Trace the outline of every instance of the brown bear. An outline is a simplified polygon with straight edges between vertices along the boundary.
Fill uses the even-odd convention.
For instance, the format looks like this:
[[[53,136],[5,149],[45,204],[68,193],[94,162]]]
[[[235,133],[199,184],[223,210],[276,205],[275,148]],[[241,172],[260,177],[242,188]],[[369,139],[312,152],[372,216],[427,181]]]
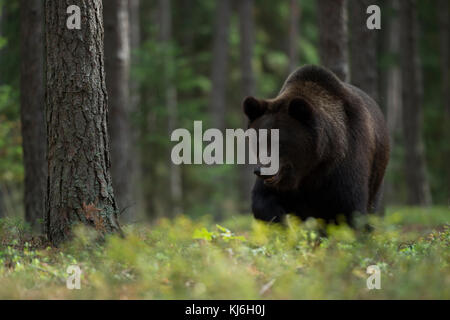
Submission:
[[[290,75],[276,98],[266,100],[247,97],[242,104],[249,121],[249,128],[260,129],[279,129],[279,170],[274,176],[261,176],[260,167],[255,169],[257,177],[252,193],[252,210],[256,219],[279,222],[285,214],[292,213],[303,219],[310,217],[321,218],[328,222],[335,222],[339,215],[345,216],[349,225],[353,223],[353,214],[357,212],[363,214],[376,211],[380,196],[380,189],[389,159],[389,137],[383,115],[379,107],[369,96],[359,89],[341,81],[331,72],[324,68],[316,66],[304,66]]]

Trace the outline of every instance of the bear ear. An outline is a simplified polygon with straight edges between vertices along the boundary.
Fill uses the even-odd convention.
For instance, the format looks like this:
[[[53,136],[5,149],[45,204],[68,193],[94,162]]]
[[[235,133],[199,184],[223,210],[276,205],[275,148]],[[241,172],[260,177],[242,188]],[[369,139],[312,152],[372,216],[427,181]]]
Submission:
[[[264,114],[265,110],[264,104],[262,103],[258,100],[253,97],[248,97],[244,99],[243,104],[243,108],[244,112],[250,121],[253,121]]]
[[[289,105],[288,110],[289,115],[293,117],[295,119],[306,125],[311,126],[314,124],[314,114],[313,109],[310,104],[303,99],[299,98],[295,98],[290,101]]]

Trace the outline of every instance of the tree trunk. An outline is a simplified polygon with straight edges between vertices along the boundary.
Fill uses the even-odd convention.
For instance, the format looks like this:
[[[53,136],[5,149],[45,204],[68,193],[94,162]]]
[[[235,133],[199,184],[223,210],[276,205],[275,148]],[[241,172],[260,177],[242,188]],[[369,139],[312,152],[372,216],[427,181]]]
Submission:
[[[348,80],[348,48],[347,27],[346,0],[319,0],[318,3],[319,40],[319,51],[321,64],[336,74],[341,80],[346,81]]]
[[[299,48],[299,27],[300,11],[298,1],[300,0],[290,0],[290,4],[289,27],[289,42],[288,46],[289,62],[289,72],[293,72],[299,65],[298,46]]]
[[[403,110],[403,131],[405,147],[405,157],[404,161],[407,192],[407,202],[411,205],[431,205],[431,196],[427,178],[424,145],[422,137],[422,128],[423,114],[422,110],[423,88],[420,58],[418,48],[418,41],[419,29],[417,17],[416,0],[401,0],[401,22],[402,26],[401,34],[402,88]]]
[[[133,59],[137,59],[136,54],[136,50],[138,50],[141,44],[141,34],[140,15],[140,11],[141,7],[140,0],[129,0],[128,4],[129,18],[129,37],[131,56],[131,62]],[[139,82],[131,76],[130,83],[130,96],[131,112],[137,112],[141,101],[140,93],[139,88]],[[138,134],[134,129],[134,133],[137,139]]]
[[[39,220],[44,219],[44,203],[46,188],[47,171],[46,148],[46,129],[44,111],[44,73],[43,22],[43,13],[42,0],[20,0],[20,25],[21,57],[20,90],[22,143],[25,175],[24,197],[25,207],[25,220],[36,230],[40,229]]]
[[[375,4],[373,0],[357,0],[355,1],[349,1],[347,5],[349,21],[350,59],[350,75],[351,83],[362,90],[378,103],[383,110],[385,110],[384,105],[382,105],[379,98],[378,83],[377,41],[377,30],[371,30],[367,28],[366,23],[368,16],[366,10],[371,4]],[[385,183],[383,182],[381,186],[380,197],[378,212],[385,213],[385,206],[384,191]]]
[[[138,48],[141,42],[141,34],[140,17],[140,13],[141,5],[140,0],[128,0],[129,22],[129,27],[130,35],[129,33],[130,42],[130,46],[132,50]]]
[[[212,73],[211,77],[212,83],[212,87],[210,101],[212,123],[213,127],[221,130],[225,130],[226,92],[227,71],[229,44],[229,29],[231,13],[231,0],[218,0],[216,3],[215,24],[213,46],[212,69]]]
[[[165,51],[163,65],[164,63],[164,73],[162,77],[164,83],[165,93],[165,103],[167,108],[168,120],[168,130],[169,136],[177,127],[177,117],[178,112],[177,107],[177,90],[173,83],[175,79],[174,68],[174,59],[171,46],[172,36],[171,0],[159,0],[159,13],[160,25],[159,40]],[[183,194],[182,183],[182,176],[181,167],[173,163],[170,158],[168,160],[170,164],[170,182],[170,203],[171,217],[182,213],[182,198]]]
[[[4,30],[5,12],[5,6],[4,4],[0,2],[0,38],[1,40],[4,36]],[[1,73],[0,74],[0,86],[4,84],[4,80]],[[4,51],[3,46],[0,46],[0,56],[2,56]],[[1,196],[1,190],[0,192],[0,198]],[[2,62],[1,59],[0,62]]]
[[[445,123],[450,123],[450,37],[449,33],[450,23],[450,10],[448,0],[440,0],[438,6],[438,10],[440,30],[440,39],[442,75],[442,98],[444,107],[446,114],[446,119]],[[448,124],[444,130],[445,137],[450,137],[450,127]],[[450,186],[450,170],[447,177],[447,185]],[[447,158],[445,159],[450,159],[450,151],[447,147]],[[450,200],[450,194],[448,194],[449,202]]]
[[[11,201],[8,201],[10,198],[8,194],[8,192],[6,184],[0,183],[0,218],[4,218],[6,217],[12,212],[10,203],[9,202]]]
[[[239,2],[240,41],[240,54],[242,85],[242,97],[253,96],[255,93],[255,82],[252,64],[254,41],[254,16],[253,12],[254,0],[243,0]],[[250,209],[250,204],[251,192],[255,178],[253,174],[251,165],[240,165],[241,172],[239,176],[241,189],[240,191],[242,208],[242,212],[248,212]],[[242,115],[242,121],[244,129],[247,127],[247,120],[241,111]]]
[[[105,55],[106,83],[109,95],[109,128],[111,143],[111,157],[112,165],[111,170],[116,199],[119,207],[123,209],[124,217],[128,217],[128,221],[132,219],[135,215],[133,187],[132,177],[134,176],[133,159],[135,155],[132,147],[133,143],[130,120],[130,98],[129,93],[130,87],[129,83],[130,63],[129,23],[128,10],[128,4],[126,0],[106,0],[104,4],[105,34]]]
[[[135,222],[139,217],[139,213],[145,212],[145,201],[142,182],[143,176],[141,157],[142,157],[140,144],[138,143],[140,134],[139,126],[133,121],[135,118],[135,114],[139,112],[141,101],[140,83],[131,75],[130,82],[130,119],[132,138],[131,148],[133,148],[132,166],[133,170],[131,179],[133,186],[133,193],[136,200],[136,204],[131,213],[124,216],[126,222]],[[129,22],[129,33],[130,49],[131,53],[130,58],[130,67],[138,63],[137,51],[140,47],[142,39],[141,38],[141,25],[140,20],[141,0],[128,0]]]
[[[71,4],[79,6],[81,13],[81,30],[70,30],[66,27],[67,5],[60,1],[46,1],[46,95],[46,105],[48,148],[48,175],[45,224],[47,236],[53,244],[57,245],[70,236],[72,225],[77,222],[94,227],[101,233],[120,231],[117,219],[118,209],[114,196],[110,172],[110,164],[109,141],[107,125],[107,93],[105,81],[103,39],[104,33],[101,0],[72,0]]]
[[[0,183],[0,219],[4,218],[6,216],[5,212],[3,196],[3,190],[2,192],[3,187],[1,181]]]
[[[382,108],[386,118],[390,139],[390,146],[392,151],[395,147],[396,143],[396,134],[402,128],[401,121],[401,106],[402,102],[401,91],[401,74],[399,64],[400,35],[399,4],[398,0],[387,0],[382,7],[383,12],[391,12],[391,14],[385,14],[382,23],[382,27],[379,38],[380,45],[379,52],[383,55],[396,58],[388,65],[384,65],[380,68],[379,79],[379,90],[380,107]],[[398,202],[398,193],[396,193],[395,180],[385,178],[385,193],[385,203]],[[389,165],[388,170],[394,170],[396,169]]]
[[[3,198],[2,185],[0,180],[0,218],[6,217],[5,216],[5,211],[3,202]],[[0,39],[2,38],[3,34],[2,27],[3,29],[3,24],[4,10],[3,5],[0,5]],[[2,78],[0,73],[0,87],[3,83]],[[0,55],[2,50],[2,49],[0,46]]]
[[[367,28],[366,23],[368,16],[366,13],[367,8],[375,2],[372,0],[358,0],[348,2],[349,22],[350,50],[350,59],[351,83],[365,92],[379,103],[378,92],[377,55],[377,30],[371,30]]]
[[[155,112],[152,104],[155,98],[155,91],[151,84],[144,81],[140,83],[139,93],[141,101],[140,114],[142,118],[139,128],[141,143],[140,162],[142,170],[142,191],[144,199],[144,209],[146,216],[149,220],[155,220],[159,212],[157,209],[157,202],[159,199],[155,191],[156,187],[154,182],[157,178],[156,169],[154,165],[158,153],[155,149],[153,143],[147,138],[156,133],[156,121]],[[140,34],[142,43],[153,42],[153,31],[148,29],[148,20],[156,25],[158,10],[152,6],[151,1],[140,1],[140,15],[141,19],[140,24],[141,31]]]
[[[395,142],[395,134],[398,129],[402,127],[401,115],[402,107],[401,71],[397,60],[388,70],[386,86],[386,108],[387,122],[391,140],[391,149],[393,149]],[[389,2],[394,12],[394,16],[390,18],[388,39],[390,53],[399,59],[400,53],[400,44],[401,38],[400,34],[401,30],[400,22],[400,7],[399,0],[393,0]]]
[[[444,133],[446,137],[450,137],[450,126],[447,124],[450,123],[450,37],[449,33],[450,23],[450,8],[448,0],[439,0],[437,8],[438,8],[438,12],[440,29],[440,47],[442,82],[442,99],[445,112],[445,117],[447,125],[444,129]],[[450,149],[447,148],[446,159],[450,159]],[[450,185],[450,170],[447,177],[447,185]],[[449,202],[450,200],[450,194],[448,194]]]
[[[5,211],[3,203],[3,194],[1,190],[1,184],[0,186],[0,219],[5,217]]]
[[[448,0],[439,0],[438,7],[437,5],[438,10],[440,30],[440,47],[441,57],[442,83],[443,101],[446,112],[450,117],[450,37],[449,33],[450,23],[450,8]]]
[[[0,219],[5,217],[6,215],[6,211],[4,206],[4,202],[3,187],[1,181],[0,184]]]

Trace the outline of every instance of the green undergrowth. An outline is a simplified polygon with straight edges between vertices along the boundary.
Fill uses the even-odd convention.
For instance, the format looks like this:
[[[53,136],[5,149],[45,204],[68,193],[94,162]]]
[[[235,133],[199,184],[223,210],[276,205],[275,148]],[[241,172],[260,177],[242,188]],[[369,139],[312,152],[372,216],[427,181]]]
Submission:
[[[151,225],[130,225],[123,227],[127,237],[110,236],[99,244],[94,230],[78,227],[74,239],[59,248],[50,248],[42,238],[30,236],[26,228],[20,220],[0,220],[0,299],[450,299],[450,213],[448,208],[391,208],[383,218],[370,217],[374,230],[370,233],[352,230],[344,224],[326,226],[328,237],[321,237],[316,227],[321,221],[311,220],[301,222],[290,216],[284,226],[263,224],[253,220],[250,216],[234,216],[216,225],[209,216],[195,221],[181,215],[173,220],[162,219]],[[72,265],[78,266],[81,271],[81,290],[69,290],[66,285],[68,275],[67,268]],[[367,266],[376,265],[380,269],[381,289],[368,290],[367,285]]]

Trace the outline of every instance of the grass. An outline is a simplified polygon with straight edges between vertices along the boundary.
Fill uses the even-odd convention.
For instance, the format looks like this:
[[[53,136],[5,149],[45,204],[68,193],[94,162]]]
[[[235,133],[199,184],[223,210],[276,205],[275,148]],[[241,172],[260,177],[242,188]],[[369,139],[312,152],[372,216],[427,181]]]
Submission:
[[[125,227],[126,239],[111,235],[102,243],[97,242],[95,231],[80,227],[76,229],[74,240],[57,249],[48,247],[42,239],[30,236],[20,220],[0,220],[0,299],[450,299],[450,212],[448,208],[391,208],[384,218],[370,217],[375,229],[371,234],[352,230],[344,224],[327,226],[328,238],[320,238],[316,230],[318,221],[312,220],[301,222],[289,217],[286,227],[272,226],[256,222],[249,216],[235,216],[217,225],[208,217],[195,221],[182,216],[172,220],[163,219],[152,225],[131,225]],[[70,290],[66,288],[67,268],[71,265],[77,265],[82,269],[81,290]],[[381,272],[381,290],[368,290],[366,284],[368,276],[366,270],[369,265],[377,265]]]

